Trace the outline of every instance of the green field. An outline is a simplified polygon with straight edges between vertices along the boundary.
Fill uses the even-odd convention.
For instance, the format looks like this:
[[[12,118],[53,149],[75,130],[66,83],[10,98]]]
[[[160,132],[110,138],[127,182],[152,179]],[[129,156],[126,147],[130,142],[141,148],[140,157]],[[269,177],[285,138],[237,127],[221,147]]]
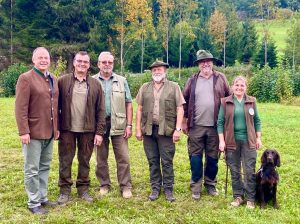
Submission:
[[[0,223],[123,223],[237,223],[300,223],[300,170],[298,166],[300,162],[299,150],[300,128],[300,107],[294,106],[285,106],[277,104],[259,104],[259,111],[261,116],[263,132],[262,136],[264,148],[277,148],[281,155],[282,166],[278,169],[280,176],[280,182],[278,190],[279,211],[269,207],[265,210],[260,210],[257,206],[256,210],[247,210],[244,206],[232,209],[229,205],[232,199],[230,184],[227,198],[224,197],[225,175],[225,166],[223,158],[219,163],[218,188],[220,195],[214,198],[203,193],[200,201],[192,201],[189,186],[190,173],[188,156],[186,146],[186,137],[183,137],[177,147],[174,161],[175,175],[175,195],[177,199],[174,203],[167,202],[163,195],[154,203],[147,200],[150,191],[148,166],[141,143],[132,138],[130,140],[130,155],[134,198],[128,200],[122,199],[116,182],[115,163],[111,152],[110,157],[112,188],[112,192],[104,198],[100,198],[97,193],[98,184],[94,174],[95,168],[95,157],[93,156],[91,163],[91,193],[96,199],[93,204],[87,204],[76,198],[76,189],[72,188],[72,201],[69,205],[50,209],[49,215],[43,217],[31,215],[26,206],[27,197],[24,190],[23,177],[23,159],[14,118],[14,98],[0,98],[0,121],[1,125],[0,154]],[[59,193],[58,184],[58,167],[57,146],[56,142],[49,182],[49,196],[50,200],[56,200]],[[75,178],[77,164],[75,161],[73,172]],[[258,159],[257,168],[259,167],[259,157]]]
[[[271,20],[268,22],[269,26],[270,34],[272,38],[275,42],[277,47],[278,53],[278,54],[283,56],[286,45],[287,34],[288,30],[291,26],[291,21],[289,20]],[[262,21],[256,21],[255,24],[257,32],[258,32],[259,40],[261,40],[263,36],[263,28]]]

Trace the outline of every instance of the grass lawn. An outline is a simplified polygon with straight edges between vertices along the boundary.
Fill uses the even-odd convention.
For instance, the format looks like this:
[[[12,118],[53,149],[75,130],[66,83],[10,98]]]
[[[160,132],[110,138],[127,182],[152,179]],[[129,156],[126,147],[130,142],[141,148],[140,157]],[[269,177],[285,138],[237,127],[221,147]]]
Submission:
[[[257,206],[256,210],[247,210],[244,206],[232,209],[229,205],[232,199],[231,185],[229,184],[229,190],[227,198],[224,197],[225,176],[225,166],[223,158],[219,161],[218,188],[220,195],[214,198],[203,193],[200,201],[192,201],[189,186],[190,172],[185,135],[177,146],[174,162],[175,174],[175,195],[177,199],[174,203],[167,202],[163,195],[154,203],[146,200],[150,192],[148,167],[142,144],[134,138],[130,138],[130,149],[131,169],[134,197],[128,200],[122,199],[116,180],[115,164],[112,152],[109,159],[111,171],[112,191],[105,198],[100,198],[97,193],[98,183],[95,177],[95,156],[91,161],[91,185],[90,192],[96,199],[93,204],[87,204],[76,198],[76,189],[72,188],[72,200],[70,204],[50,209],[49,215],[43,217],[31,215],[27,208],[27,196],[24,190],[23,177],[23,158],[14,118],[14,98],[0,98],[0,121],[1,125],[0,150],[0,223],[139,223],[300,223],[300,169],[297,167],[300,163],[299,149],[300,129],[300,107],[294,106],[285,106],[277,104],[259,104],[259,111],[261,116],[263,128],[263,140],[264,148],[277,148],[281,155],[282,165],[278,170],[281,178],[278,188],[278,198],[280,209],[276,210],[268,206],[266,210],[260,210]],[[56,142],[49,182],[49,200],[56,200],[59,194],[58,183],[58,159]],[[77,168],[77,161],[73,166],[74,178]],[[260,165],[259,158],[263,151],[259,151],[257,169]]]
[[[268,22],[271,36],[275,42],[275,44],[277,48],[278,53],[281,57],[284,53],[284,52],[287,42],[286,44],[287,34],[288,30],[291,26],[292,25],[290,20],[272,20]],[[256,21],[255,25],[256,27],[257,33],[258,31],[259,40],[261,40],[263,36],[263,26],[262,21]]]

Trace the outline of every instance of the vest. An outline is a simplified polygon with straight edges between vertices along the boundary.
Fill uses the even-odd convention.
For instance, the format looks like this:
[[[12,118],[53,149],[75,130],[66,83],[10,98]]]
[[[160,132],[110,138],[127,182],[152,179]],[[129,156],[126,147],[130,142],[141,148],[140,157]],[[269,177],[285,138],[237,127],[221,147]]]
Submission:
[[[229,96],[221,99],[221,103],[224,109],[225,124],[224,125],[224,136],[227,148],[235,150],[236,148],[236,144],[234,134],[234,109],[233,96],[231,95]],[[256,133],[255,131],[253,115],[249,115],[249,110],[250,108],[255,109],[256,105],[255,98],[250,96],[246,95],[244,106],[245,118],[246,122],[247,130],[248,141],[250,149],[255,149],[256,147]]]
[[[124,86],[126,78],[119,75],[115,74],[114,75],[112,79],[111,98],[110,96],[111,104],[111,124],[110,135],[113,136],[119,135],[123,135],[127,124],[126,113],[125,91],[125,87]],[[102,82],[99,79],[99,73],[94,76],[93,77],[97,79],[100,83],[102,86]]]
[[[173,82],[166,80],[159,100],[159,128],[158,133],[159,135],[172,136],[173,133],[176,127],[177,112],[176,99],[176,92],[177,84]],[[141,123],[142,135],[152,135],[153,117],[154,98],[153,93],[153,81],[146,84],[144,90],[143,95],[142,112]]]

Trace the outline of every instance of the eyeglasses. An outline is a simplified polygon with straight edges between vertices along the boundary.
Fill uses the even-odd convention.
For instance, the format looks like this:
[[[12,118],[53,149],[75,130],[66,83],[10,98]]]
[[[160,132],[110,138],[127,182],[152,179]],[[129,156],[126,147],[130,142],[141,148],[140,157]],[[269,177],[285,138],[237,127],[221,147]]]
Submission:
[[[76,60],[77,63],[82,63],[87,64],[91,63],[88,61],[80,60]]]
[[[113,61],[100,61],[101,63],[105,65],[105,64],[112,65],[113,63]]]

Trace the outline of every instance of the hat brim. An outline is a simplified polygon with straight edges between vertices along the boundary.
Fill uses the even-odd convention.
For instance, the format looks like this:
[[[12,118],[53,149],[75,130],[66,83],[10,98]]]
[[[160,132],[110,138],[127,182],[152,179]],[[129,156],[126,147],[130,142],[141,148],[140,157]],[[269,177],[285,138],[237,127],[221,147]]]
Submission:
[[[164,67],[169,68],[169,65],[167,64],[159,64],[161,65],[157,65],[149,66],[150,71],[151,70],[156,67]]]
[[[223,65],[223,61],[219,59],[215,58],[206,58],[204,59],[199,59],[194,61],[194,63],[195,65],[199,63],[201,60],[212,59],[213,63],[217,66],[222,66]]]

